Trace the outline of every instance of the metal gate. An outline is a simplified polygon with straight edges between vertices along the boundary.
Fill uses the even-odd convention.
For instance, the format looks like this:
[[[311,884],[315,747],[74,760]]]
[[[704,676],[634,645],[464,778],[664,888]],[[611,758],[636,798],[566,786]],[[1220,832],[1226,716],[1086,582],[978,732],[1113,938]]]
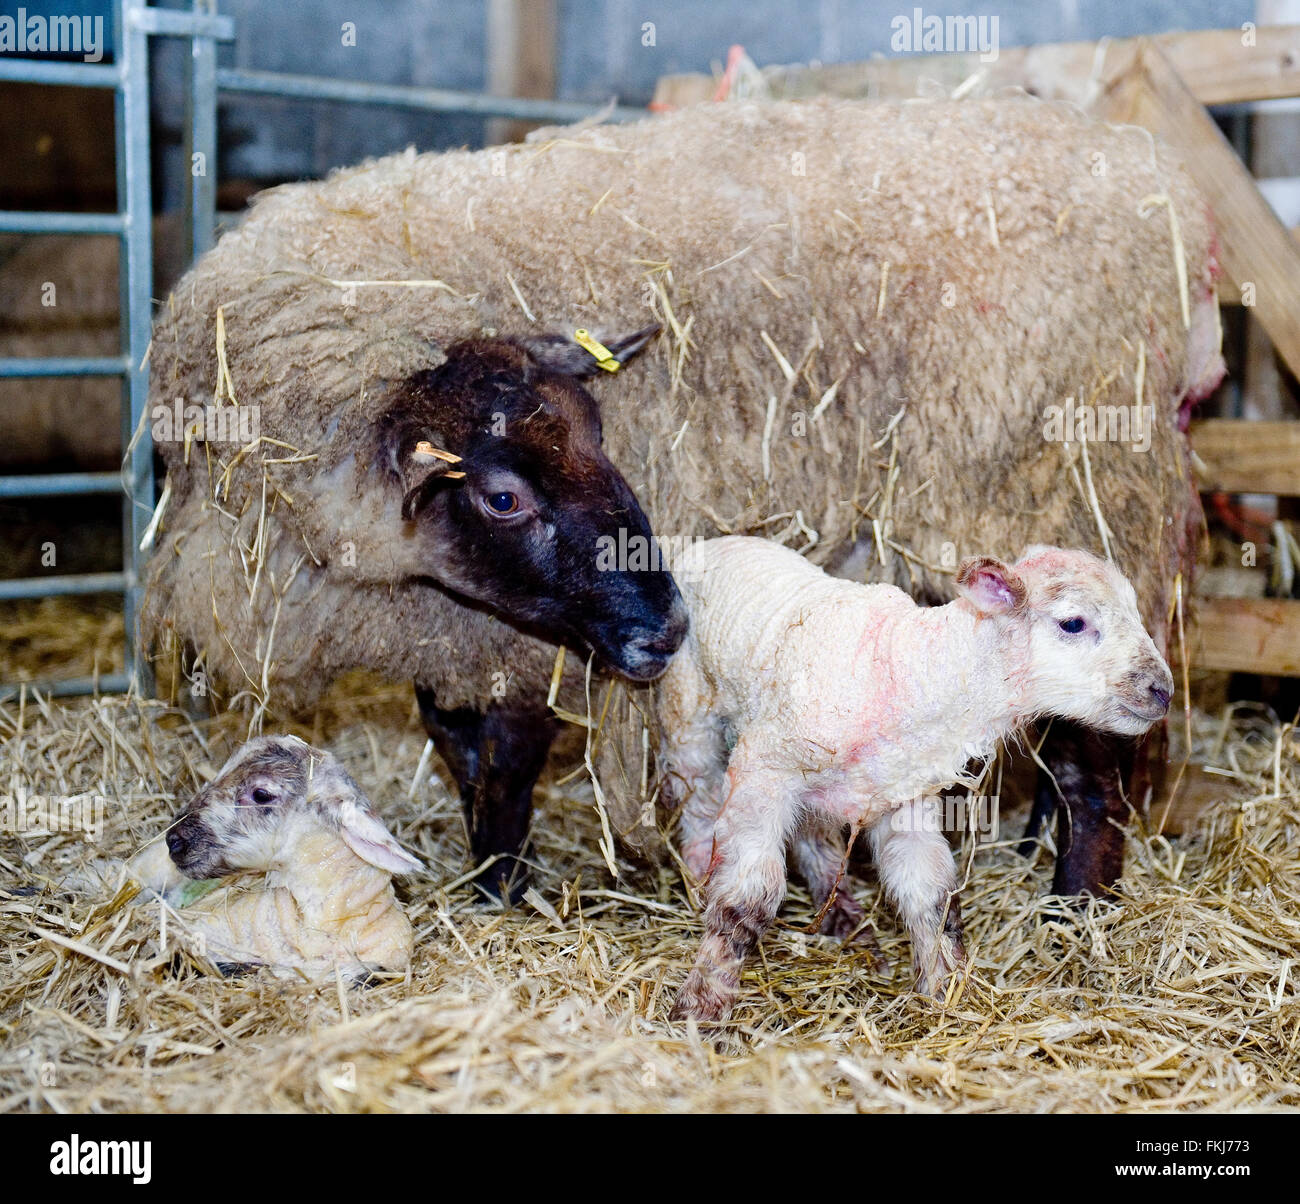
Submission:
[[[121,472],[0,476],[0,498],[124,494],[124,564],[120,572],[0,580],[0,600],[108,592],[123,594],[126,647],[125,673],[25,684],[52,696],[149,689],[147,666],[135,636],[142,590],[143,540],[154,510],[153,451],[146,416],[152,275],[148,45],[151,35],[189,40],[185,160],[193,165],[185,198],[185,230],[193,258],[212,244],[216,215],[217,98],[220,92],[395,107],[445,114],[466,114],[545,122],[574,122],[601,110],[579,102],[494,97],[480,94],[217,67],[217,43],[236,39],[235,21],[217,14],[212,0],[192,0],[191,10],[151,8],[145,0],[114,0],[115,57],[111,65],[0,58],[0,81],[114,89],[117,212],[105,214],[0,211],[0,233],[51,234],[115,234],[120,240],[121,355],[114,357],[50,357],[38,359],[0,359],[0,378],[105,375],[122,377],[123,466]],[[629,120],[644,116],[641,110],[615,106],[605,112],[609,120]],[[0,684],[0,700],[24,687]]]

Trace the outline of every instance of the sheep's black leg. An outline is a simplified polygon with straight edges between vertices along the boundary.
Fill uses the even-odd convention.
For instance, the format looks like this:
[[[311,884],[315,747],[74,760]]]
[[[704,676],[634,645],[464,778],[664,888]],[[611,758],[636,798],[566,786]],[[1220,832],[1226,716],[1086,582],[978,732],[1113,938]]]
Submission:
[[[1096,732],[1075,724],[1055,720],[1039,754],[1055,780],[1055,785],[1041,772],[1026,839],[1032,838],[1054,809],[1057,815],[1057,860],[1053,890],[1060,895],[1104,894],[1115,884],[1123,870],[1124,833],[1129,815],[1139,743],[1129,738]]]
[[[417,685],[416,692],[424,727],[456,779],[465,813],[472,859],[478,864],[496,855],[497,859],[476,880],[483,892],[504,901],[517,902],[527,887],[526,845],[532,809],[532,793],[558,729],[558,722],[545,710],[495,704],[482,712],[469,708],[442,709],[437,706],[432,690]]]

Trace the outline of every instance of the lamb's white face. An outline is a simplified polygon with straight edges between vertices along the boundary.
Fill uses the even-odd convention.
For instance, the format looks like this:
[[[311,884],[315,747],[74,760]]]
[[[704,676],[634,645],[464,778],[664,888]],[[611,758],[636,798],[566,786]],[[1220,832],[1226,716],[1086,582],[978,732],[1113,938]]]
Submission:
[[[1118,734],[1139,735],[1166,715],[1173,690],[1171,672],[1144,627],[1133,587],[1113,566],[1085,552],[1034,547],[1015,566],[1028,588],[1026,618],[1030,627],[1031,660],[1036,687],[1051,713]]]
[[[171,825],[165,839],[176,867],[192,878],[216,878],[239,872],[260,872],[269,869],[276,855],[280,828],[289,810],[300,808],[306,799],[312,750],[305,742],[289,737],[267,737],[251,741],[230,758],[210,784],[196,794]]]
[[[240,872],[264,872],[294,858],[296,841],[304,831],[323,828],[336,832],[362,861],[395,874],[422,868],[419,861],[405,852],[385,828],[369,801],[334,758],[294,737],[274,736],[249,741],[224,765],[217,777],[191,800],[168,829],[165,840],[176,867],[191,878],[216,878]]]
[[[1132,585],[1111,565],[1086,552],[1034,546],[1011,569],[989,560],[963,591],[980,607],[982,593],[986,595],[982,608],[998,614],[1007,636],[1023,650],[1015,659],[1025,666],[1023,684],[1029,709],[1075,720],[1100,730],[1138,736],[1166,715],[1174,687],[1169,669],[1143,625]],[[1009,603],[996,613],[995,589],[977,579],[982,572],[996,582],[1002,574]]]

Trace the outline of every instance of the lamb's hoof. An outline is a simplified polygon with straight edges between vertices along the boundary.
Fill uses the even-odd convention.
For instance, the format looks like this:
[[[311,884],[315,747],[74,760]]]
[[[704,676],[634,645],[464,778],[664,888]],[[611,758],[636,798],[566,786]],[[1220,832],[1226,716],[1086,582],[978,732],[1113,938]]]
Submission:
[[[668,1017],[674,1021],[684,1021],[692,1018],[703,1024],[719,1023],[726,1020],[730,1014],[734,1001],[730,993],[724,992],[709,984],[703,977],[693,972],[688,977],[680,990]]]
[[[692,884],[697,891],[708,878],[713,853],[712,842],[704,846],[697,843],[683,846],[681,852],[683,862],[692,880]]]
[[[945,941],[933,963],[923,967],[916,967],[916,992],[942,1003],[947,997],[950,982],[964,971],[967,960],[963,945],[959,942]]]

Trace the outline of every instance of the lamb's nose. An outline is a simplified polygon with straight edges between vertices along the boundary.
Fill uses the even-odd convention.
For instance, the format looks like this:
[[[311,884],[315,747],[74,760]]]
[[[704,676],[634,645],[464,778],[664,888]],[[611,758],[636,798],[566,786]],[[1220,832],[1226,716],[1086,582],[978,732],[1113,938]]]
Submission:
[[[170,854],[174,858],[181,856],[188,848],[188,841],[178,830],[172,829],[166,834],[165,841]]]
[[[1171,695],[1171,691],[1162,684],[1158,684],[1153,682],[1149,688],[1152,697],[1163,711],[1167,711],[1169,706]]]

